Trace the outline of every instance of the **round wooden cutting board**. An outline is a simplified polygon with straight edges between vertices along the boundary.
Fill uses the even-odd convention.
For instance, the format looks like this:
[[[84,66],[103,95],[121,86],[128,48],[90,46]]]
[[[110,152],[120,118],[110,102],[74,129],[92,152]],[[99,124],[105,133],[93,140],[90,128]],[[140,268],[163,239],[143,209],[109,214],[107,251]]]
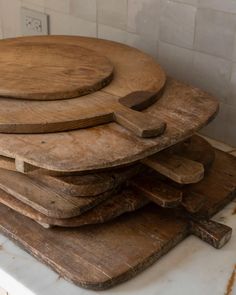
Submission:
[[[4,40],[0,42],[0,66],[1,70],[0,81],[0,96],[12,97],[19,99],[42,100],[55,100],[81,96],[101,89],[111,81],[113,73],[113,65],[107,58],[98,54],[94,51],[80,46],[69,44],[53,44],[29,42],[28,43],[22,42],[13,45]]]
[[[43,133],[65,131],[95,126],[106,123],[115,122],[141,137],[154,137],[163,133],[166,126],[165,122],[139,112],[156,102],[165,83],[165,74],[159,65],[149,56],[133,48],[114,42],[89,38],[71,37],[74,43],[69,43],[62,37],[47,36],[46,40],[34,37],[26,38],[18,38],[0,41],[0,63],[2,75],[0,79],[0,132],[7,133]],[[111,80],[114,64],[114,76],[110,84],[96,92]],[[74,97],[76,95],[88,94],[82,97],[60,100],[64,98]]]

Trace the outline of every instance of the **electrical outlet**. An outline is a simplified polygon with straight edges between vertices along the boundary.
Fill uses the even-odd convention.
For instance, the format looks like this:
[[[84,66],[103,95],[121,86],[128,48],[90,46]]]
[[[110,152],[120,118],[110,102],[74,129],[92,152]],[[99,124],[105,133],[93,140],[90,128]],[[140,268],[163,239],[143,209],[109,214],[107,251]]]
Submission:
[[[40,12],[28,9],[23,7],[22,9],[21,7],[21,17],[22,31],[23,35],[47,35],[49,34],[48,25],[49,16],[47,14]]]

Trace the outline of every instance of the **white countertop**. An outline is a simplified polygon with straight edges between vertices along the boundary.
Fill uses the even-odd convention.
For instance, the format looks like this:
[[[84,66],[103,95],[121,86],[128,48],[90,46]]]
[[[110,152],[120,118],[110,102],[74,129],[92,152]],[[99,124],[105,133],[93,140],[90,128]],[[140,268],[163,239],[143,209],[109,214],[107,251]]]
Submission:
[[[232,215],[236,207],[236,202],[231,202],[225,209],[215,216],[215,220],[233,227],[233,234],[231,239],[227,245],[220,250],[217,250],[195,237],[191,236],[177,246],[153,265],[139,275],[127,282],[106,291],[100,292],[89,291],[76,286],[68,282],[61,278],[54,272],[21,249],[4,236],[0,235],[0,286],[12,295],[82,295],[97,294],[102,295],[106,294],[123,295],[155,295],[213,295],[236,295],[236,275],[231,279],[232,287],[232,291],[227,293],[227,287],[234,271],[236,263],[236,215]]]

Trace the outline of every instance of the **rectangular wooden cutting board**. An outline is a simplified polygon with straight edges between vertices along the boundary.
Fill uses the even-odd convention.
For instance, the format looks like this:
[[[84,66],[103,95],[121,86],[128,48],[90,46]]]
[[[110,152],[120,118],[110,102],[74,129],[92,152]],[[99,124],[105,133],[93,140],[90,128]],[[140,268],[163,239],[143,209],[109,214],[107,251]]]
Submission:
[[[133,213],[124,215],[110,222],[100,225],[85,226],[81,228],[69,229],[57,228],[45,229],[33,221],[17,213],[3,205],[0,205],[0,230],[37,258],[54,269],[61,276],[83,287],[98,290],[105,289],[129,279],[148,267],[191,233],[188,219],[175,216],[175,209],[164,209],[152,204]],[[209,197],[201,211],[204,215],[208,212],[210,216],[218,211],[235,197],[236,185],[236,159],[232,156],[222,152],[216,151],[216,159],[211,169],[204,179],[199,184],[199,190]],[[214,185],[216,172],[218,174],[216,187],[218,194],[208,194],[205,190]],[[228,181],[224,180],[228,174]]]

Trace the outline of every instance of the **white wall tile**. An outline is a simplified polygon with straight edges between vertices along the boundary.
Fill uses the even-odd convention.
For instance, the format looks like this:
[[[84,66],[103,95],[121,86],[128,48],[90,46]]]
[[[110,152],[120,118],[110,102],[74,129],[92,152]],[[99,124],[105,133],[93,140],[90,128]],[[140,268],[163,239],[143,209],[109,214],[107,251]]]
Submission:
[[[152,36],[156,39],[159,33],[160,19],[161,14],[163,5],[162,6],[162,1],[158,0],[128,0],[128,12],[127,29],[129,32],[136,33],[142,35],[148,35]]]
[[[96,0],[70,0],[70,14],[74,16],[81,17],[79,18],[85,19],[89,21],[96,22],[97,8],[96,4]]]
[[[233,63],[232,68],[231,76],[229,86],[229,91],[226,102],[228,103],[226,104],[233,105],[235,108],[236,106],[236,63]]]
[[[69,13],[70,9],[70,0],[44,0],[45,2],[45,7],[52,10],[60,12],[67,13],[65,14]]]
[[[198,5],[198,1],[200,0],[172,0],[173,2],[177,2],[191,5],[196,6]]]
[[[126,35],[126,44],[134,47],[150,55],[154,58],[157,59],[158,51],[158,40],[151,37],[148,35],[140,35],[127,32]]]
[[[236,26],[236,15],[230,14],[209,9],[199,9],[197,14],[196,21],[196,27],[195,46],[196,50],[214,55],[228,59],[231,59],[232,57],[234,45],[234,38]]]
[[[236,146],[236,107],[225,105],[226,109],[225,128],[225,136],[224,141],[227,143],[233,145],[231,146]]]
[[[226,127],[227,113],[227,109],[225,104],[221,103],[220,105],[219,112],[215,119],[207,126],[201,130],[201,133],[215,139],[220,140],[224,142],[226,138]]]
[[[112,27],[100,24],[98,24],[98,38],[100,38],[114,41],[124,43],[126,42],[126,31],[122,30]]]
[[[49,14],[50,20],[50,33],[53,34],[77,35],[81,35],[85,36],[96,37],[97,29],[96,23],[91,22],[75,17],[70,16],[65,14],[56,12],[48,9],[45,9],[46,13]]]
[[[21,4],[19,0],[1,0],[0,5],[0,14],[2,22],[3,37],[5,38],[19,36],[21,35],[21,25],[20,12],[20,8]]]
[[[158,56],[158,60],[159,62],[169,75],[177,79],[181,80],[185,82],[191,82],[192,77],[191,77],[193,58],[193,52],[190,50],[178,47],[162,42],[160,42],[159,45]]]
[[[127,0],[97,0],[97,9],[98,9],[97,13],[98,19],[98,23],[117,28],[125,30],[127,25]]]
[[[32,10],[43,12],[45,11],[45,7],[42,5],[38,5],[28,0],[20,0],[22,1],[21,4],[22,2],[22,7],[25,7]],[[34,2],[36,2],[35,0]]]
[[[198,0],[199,2],[199,7],[209,8],[212,9],[226,12],[231,13],[236,13],[236,1],[234,0]]]
[[[194,84],[204,90],[209,92],[217,97],[221,102],[225,101],[228,93],[228,83],[230,78],[231,66],[231,62],[220,58],[205,54],[196,52],[194,53],[193,66],[193,80]]]
[[[189,48],[189,49],[193,48],[194,37],[195,23],[195,17],[197,10],[196,8],[192,6],[174,2],[167,1],[162,14],[161,18],[160,39],[165,42],[182,47]]]

